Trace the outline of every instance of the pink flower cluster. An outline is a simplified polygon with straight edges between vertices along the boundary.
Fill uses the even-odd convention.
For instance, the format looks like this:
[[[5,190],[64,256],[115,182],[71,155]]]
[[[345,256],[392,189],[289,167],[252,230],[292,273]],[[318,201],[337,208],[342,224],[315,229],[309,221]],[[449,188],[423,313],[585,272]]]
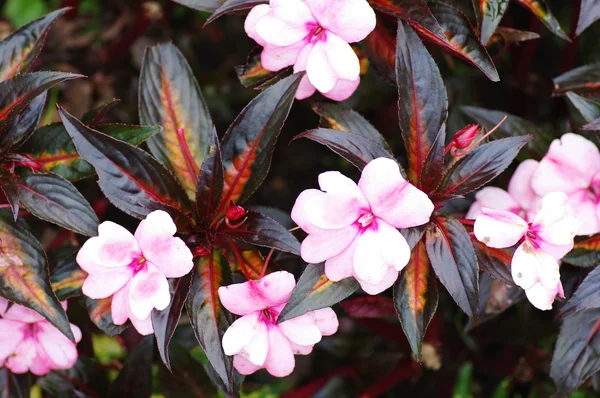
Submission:
[[[181,239],[173,236],[176,232],[176,226],[168,213],[159,210],[151,213],[140,223],[134,235],[122,227],[112,222],[103,222],[98,229],[99,235],[86,241],[77,255],[77,263],[88,275],[82,287],[83,293],[90,298],[99,299],[112,296],[112,318],[115,325],[123,325],[129,318],[137,331],[144,335],[153,333],[151,314],[153,308],[163,310],[168,306],[171,300],[167,278],[176,278],[184,276],[193,269],[193,254]]]
[[[0,362],[0,367],[5,366],[13,373],[22,374],[30,371],[34,374],[40,376],[47,374],[52,370],[69,369],[77,362],[78,354],[76,345],[72,342],[47,320],[31,309],[15,304],[9,307],[9,302],[5,299],[0,297]],[[81,340],[82,336],[79,328],[71,323],[71,329],[77,342]],[[66,311],[66,302],[62,302],[63,307]]]
[[[303,78],[295,98],[302,99],[312,96],[317,89],[327,97],[339,101],[347,99],[356,89],[360,81],[360,66],[358,58],[349,44],[362,40],[375,28],[376,20],[375,13],[366,0],[270,0],[270,4],[262,4],[253,8],[246,19],[245,28],[248,35],[264,48],[261,55],[262,66],[269,71],[278,71],[292,65],[295,72],[306,71],[307,75]]]
[[[427,223],[435,207],[427,195],[405,180],[401,175],[398,164],[393,159],[379,158],[368,163],[363,170],[358,184],[338,172],[331,171],[320,174],[319,183],[321,190],[311,189],[303,191],[296,201],[291,214],[292,218],[308,235],[301,245],[301,256],[307,263],[319,263],[325,261],[325,273],[330,280],[337,281],[352,276],[360,283],[363,290],[369,294],[377,294],[392,286],[401,271],[409,261],[411,251],[406,241],[397,228],[409,228]]]
[[[305,355],[309,354],[322,337],[334,334],[339,326],[335,312],[330,308],[319,309],[277,324],[276,320],[290,298],[295,285],[295,280],[292,274],[284,271],[278,271],[270,274],[259,280],[219,287],[218,293],[223,306],[231,312],[240,316],[225,332],[222,343],[225,354],[234,356],[234,367],[244,376],[265,368],[272,376],[283,377],[289,375],[295,367],[294,354]]]

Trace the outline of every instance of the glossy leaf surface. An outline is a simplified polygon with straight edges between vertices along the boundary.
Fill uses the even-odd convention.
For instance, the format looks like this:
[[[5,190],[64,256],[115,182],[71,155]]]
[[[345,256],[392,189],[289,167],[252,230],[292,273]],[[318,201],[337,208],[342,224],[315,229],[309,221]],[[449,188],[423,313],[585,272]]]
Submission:
[[[581,4],[579,18],[577,23],[576,34],[578,36],[593,23],[600,19],[600,1],[596,0],[581,0]]]
[[[498,280],[509,286],[514,286],[514,282],[511,273],[511,268],[512,258],[514,254],[515,248],[491,248],[476,239],[472,239],[472,243],[476,253],[480,270],[487,274],[494,279]]]
[[[579,94],[595,93],[600,91],[600,62],[591,64],[581,66],[566,72],[553,79],[554,85],[554,95],[563,95],[569,91],[573,91]]]
[[[570,41],[569,37],[561,28],[559,23],[550,10],[547,4],[544,0],[515,0],[516,2],[529,9],[550,31],[559,37],[565,40]]]
[[[594,309],[600,309],[600,291],[597,286],[600,282],[600,267],[596,267],[586,276],[570,299],[560,308],[560,316],[566,316],[578,312]]]
[[[223,192],[224,182],[224,173],[222,157],[220,146],[216,130],[212,131],[212,142],[210,151],[205,158],[202,164],[199,175],[196,188],[196,198],[195,200],[196,210],[201,222],[207,226],[214,219],[220,203]]]
[[[82,295],[81,288],[88,274],[80,268],[76,261],[76,252],[59,263],[53,270],[50,275],[50,280],[52,288],[59,300],[65,300],[70,298],[79,297]]]
[[[13,152],[23,144],[33,133],[39,122],[43,113],[46,101],[47,93],[45,91],[37,97],[16,117],[11,126],[7,128],[7,132],[0,139],[0,148],[4,148],[9,149]]]
[[[480,39],[482,44],[486,45],[494,33],[508,6],[510,0],[481,0],[479,4],[482,16]]]
[[[19,185],[15,176],[9,171],[3,168],[0,168],[0,189],[4,195],[10,207],[13,217],[15,221],[17,221],[20,204]]]
[[[90,318],[97,327],[109,336],[114,336],[119,334],[127,328],[127,323],[123,325],[114,325],[112,318],[112,296],[107,298],[95,300],[85,296],[82,297],[82,301],[88,312]]]

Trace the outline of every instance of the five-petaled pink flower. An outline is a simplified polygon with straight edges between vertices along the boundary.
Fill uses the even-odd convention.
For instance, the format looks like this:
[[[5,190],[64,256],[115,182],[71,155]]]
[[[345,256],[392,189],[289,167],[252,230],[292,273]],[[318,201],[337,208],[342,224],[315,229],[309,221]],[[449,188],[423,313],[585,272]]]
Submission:
[[[370,294],[377,294],[389,288],[409,261],[411,251],[405,239],[397,229],[418,226],[428,222],[435,207],[427,195],[402,178],[397,162],[391,159],[379,158],[368,163],[363,170],[358,185],[338,172],[331,171],[320,174],[319,183],[321,190],[311,189],[303,191],[297,199],[291,214],[292,218],[308,235],[301,245],[301,256],[307,263],[319,263],[325,261],[325,273],[330,280],[335,281],[352,276],[357,279],[364,291]]]
[[[222,305],[231,312],[240,316],[225,332],[222,343],[225,354],[234,356],[234,367],[244,376],[265,368],[272,376],[283,377],[289,375],[295,367],[294,354],[305,355],[309,354],[322,337],[334,334],[339,326],[335,312],[330,308],[319,309],[277,324],[276,320],[290,298],[295,285],[295,280],[292,274],[285,271],[278,271],[270,274],[260,280],[252,281],[220,287],[218,292]]]
[[[600,153],[597,147],[592,142],[577,134],[567,133],[559,139],[553,141],[547,153],[541,161],[532,178],[532,185],[537,194],[542,196],[550,192],[558,191],[566,193],[569,198],[569,203],[579,221],[578,235],[587,235],[600,232]]]
[[[245,22],[245,29],[248,35],[264,48],[261,57],[262,66],[269,71],[278,71],[294,64],[294,72],[306,71],[308,75],[303,78],[295,98],[302,99],[312,96],[317,89],[327,97],[339,101],[346,99],[355,91],[359,83],[360,66],[358,58],[349,44],[363,39],[375,28],[376,20],[375,13],[366,0],[270,0],[270,4],[258,5],[251,10]]]
[[[471,206],[466,216],[467,219],[476,219],[483,207],[499,210],[508,211],[515,214],[528,221],[532,220],[539,204],[540,198],[533,189],[531,185],[531,179],[538,166],[538,162],[534,160],[525,160],[518,166],[510,180],[508,187],[508,192],[502,189],[495,187],[486,187],[477,192],[475,196],[476,199]]]
[[[134,235],[119,225],[109,221],[102,223],[98,228],[99,236],[91,238],[83,245],[77,256],[77,262],[88,275],[82,287],[82,291],[86,296],[96,299],[106,298],[114,295],[112,301],[112,316],[114,324],[123,325],[129,318],[138,332],[145,335],[153,332],[150,314],[153,308],[163,311],[169,304],[171,300],[167,278],[177,278],[186,275],[193,267],[193,254],[181,239],[173,236],[176,232],[176,226],[168,213],[158,210],[149,214],[139,225]]]
[[[506,248],[522,242],[513,255],[511,266],[511,272],[514,282],[525,290],[528,299],[536,308],[549,311],[556,296],[564,297],[563,289],[560,279],[559,266],[558,261],[573,248],[573,240],[578,228],[578,221],[571,212],[566,194],[560,192],[548,193],[543,197],[538,211],[535,215],[531,224],[511,212],[486,208],[482,209],[474,224],[474,234],[477,239],[490,247],[497,248]]]
[[[47,320],[39,314],[32,310],[14,303],[9,309],[9,302],[5,299],[0,297],[0,350],[0,367],[5,366],[13,373],[22,374],[30,371],[34,374],[40,376],[47,374],[52,370],[69,369],[77,362],[78,354],[76,345],[72,342]],[[79,328],[71,323],[71,329],[76,341],[80,341],[82,336]],[[66,310],[66,301],[61,304]]]

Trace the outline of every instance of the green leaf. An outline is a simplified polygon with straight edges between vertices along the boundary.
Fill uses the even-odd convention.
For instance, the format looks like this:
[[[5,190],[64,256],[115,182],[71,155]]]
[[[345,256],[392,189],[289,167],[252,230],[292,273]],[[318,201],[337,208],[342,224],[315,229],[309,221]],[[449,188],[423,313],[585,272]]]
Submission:
[[[47,94],[44,92],[34,99],[17,117],[13,122],[11,126],[7,128],[7,133],[0,138],[0,148],[9,148],[13,152],[23,144],[34,132],[40,120],[44,110]]]
[[[218,288],[232,283],[230,269],[225,258],[215,249],[209,256],[198,259],[193,275],[192,284],[186,304],[186,308],[196,337],[214,369],[223,381],[226,395],[234,395],[236,387],[232,356],[225,355],[221,344],[222,337],[226,330],[233,322],[233,316],[221,305],[218,295]]]
[[[593,23],[600,19],[600,0],[581,0],[580,12],[577,24],[576,32],[576,36],[578,36]]]
[[[224,173],[221,150],[216,130],[213,130],[213,139],[210,151],[205,158],[202,164],[196,188],[196,201],[195,199],[196,210],[202,224],[208,226],[216,215],[223,191],[224,183]]]
[[[51,288],[48,271],[48,266],[45,254],[39,242],[24,228],[13,221],[12,214],[7,211],[0,211],[0,295],[14,302],[32,309],[42,315],[71,340],[74,341],[74,339],[67,316]]]
[[[479,272],[477,258],[471,242],[471,238],[460,222],[451,216],[438,216],[432,222],[434,227],[427,231],[425,237],[427,253],[431,264],[436,274],[460,308],[471,318],[476,320],[478,316],[479,288]]]
[[[59,300],[65,300],[71,298],[82,296],[81,287],[88,274],[80,268],[76,261],[77,252],[75,252],[62,261],[55,267],[50,275],[50,281],[53,289]]]
[[[154,349],[153,339],[152,336],[145,336],[130,354],[116,379],[110,387],[107,398],[149,398],[152,392],[152,360]]]
[[[245,65],[239,65],[235,67],[236,73],[241,84],[245,87],[259,89],[261,90],[277,82],[288,75],[290,75],[292,71],[291,67],[285,68],[277,72],[274,72],[267,70],[262,66],[260,54],[250,57]]]
[[[403,271],[401,276],[394,285],[394,305],[404,331],[417,361],[421,362],[421,345],[428,326],[437,309],[438,303],[438,291],[436,278],[428,258],[425,244],[423,240],[417,243],[412,253],[410,261]]]
[[[436,64],[419,38],[407,23],[399,21],[397,38],[396,67],[396,77],[398,88],[398,114],[404,142],[408,157],[408,172],[409,180],[415,185],[420,188],[424,187],[431,188],[438,184],[444,165],[444,152],[445,130],[443,126],[447,116],[448,103],[444,84]]]
[[[508,6],[510,0],[483,0],[479,2],[482,15],[482,19],[480,37],[482,45],[486,45],[494,33]]]
[[[97,236],[99,221],[94,211],[88,202],[70,182],[55,174],[43,172],[35,172],[25,168],[18,169],[21,204],[31,213],[37,217],[78,233],[88,236]]]
[[[127,328],[127,325],[115,325],[112,319],[112,312],[111,308],[112,302],[112,296],[107,298],[97,300],[84,296],[81,301],[87,310],[92,321],[97,327],[109,336],[114,336],[119,334]]]
[[[113,105],[120,101],[116,98],[114,98],[105,102],[99,106],[86,112],[81,119],[82,122],[90,127],[95,128],[99,125],[107,110]]]
[[[139,116],[142,124],[160,125],[164,128],[161,133],[149,139],[147,143],[151,153],[177,177],[190,199],[194,198],[200,165],[208,152],[211,141],[213,126],[209,111],[198,84],[189,65],[181,52],[171,43],[167,43],[148,48],[144,55],[140,78],[139,101]]]
[[[570,91],[565,94],[569,100],[577,110],[580,114],[587,122],[591,122],[600,117],[600,103],[587,98],[581,96],[573,92]]]
[[[81,157],[93,165],[99,177],[99,186],[110,201],[117,207],[126,213],[138,218],[144,218],[150,211],[148,207],[166,205],[185,212],[190,210],[191,206],[185,192],[174,177],[157,161],[142,150],[85,126],[78,120],[60,108],[59,114]]]
[[[4,194],[10,206],[12,212],[13,218],[16,222],[18,216],[20,202],[19,193],[19,186],[17,181],[14,175],[9,171],[4,168],[0,168],[0,188]]]
[[[281,312],[277,320],[278,324],[311,311],[332,306],[348,297],[358,290],[360,286],[354,278],[346,278],[337,282],[330,281],[325,274],[324,269],[324,263],[319,264],[309,264],[304,271],[297,283],[288,302]]]

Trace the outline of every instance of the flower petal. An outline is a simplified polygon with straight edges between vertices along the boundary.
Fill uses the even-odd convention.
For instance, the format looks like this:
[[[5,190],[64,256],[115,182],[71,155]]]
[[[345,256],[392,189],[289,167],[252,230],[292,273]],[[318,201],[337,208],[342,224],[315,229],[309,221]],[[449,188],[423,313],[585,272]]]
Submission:
[[[314,345],[304,346],[299,345],[294,343],[295,342],[290,341],[290,346],[293,352],[293,354],[298,355],[306,355],[310,354],[313,350]]]
[[[357,223],[343,228],[332,230],[325,234],[309,234],[304,240],[301,245],[301,256],[303,260],[310,264],[320,263],[321,262],[338,255],[351,245],[358,235],[359,227]]]
[[[18,345],[14,354],[7,359],[5,365],[12,373],[19,374],[25,373],[29,370],[37,356],[35,341],[30,337],[28,338],[24,338],[19,345]],[[49,372],[50,368],[46,365],[45,361],[36,361],[38,364],[36,375],[43,375]]]
[[[374,11],[366,0],[332,0],[328,1],[316,0],[304,0],[321,26],[339,36],[347,42],[356,42],[364,39],[376,27],[376,19]]]
[[[219,297],[224,307],[231,312],[237,315],[245,315],[257,311],[287,303],[295,286],[295,280],[293,275],[285,271],[278,271],[270,274],[257,281],[249,281],[220,287],[218,290]]]
[[[249,375],[253,373],[262,368],[262,366],[256,365],[240,355],[235,355],[233,362],[234,367],[240,374],[245,375]]]
[[[357,239],[354,239],[350,245],[339,254],[325,260],[325,274],[332,282],[337,282],[345,278],[353,276],[354,272],[353,261]]]
[[[489,247],[498,248],[503,248],[515,245],[525,234],[528,230],[528,224],[520,217],[510,212],[499,210],[495,210],[488,208],[482,208],[480,214],[477,218],[474,224],[474,231],[475,237]]]
[[[154,333],[153,324],[152,325],[151,315],[144,319],[139,319],[134,316],[131,313],[129,319],[130,317],[131,322],[134,327],[138,332],[140,334],[144,336],[149,335]]]
[[[476,193],[475,197],[476,201],[472,206],[476,203],[478,204],[477,211],[470,209],[466,219],[476,219],[480,212],[482,207],[491,208],[491,209],[507,211],[516,214],[521,210],[520,206],[508,192],[496,187],[485,187]]]
[[[305,99],[310,97],[316,92],[316,88],[309,80],[307,75],[305,75],[301,80],[300,84],[297,90],[295,98],[299,100]]]
[[[284,377],[290,375],[295,366],[295,359],[288,339],[287,338],[278,327],[271,327],[269,330],[269,348],[266,360],[265,361],[264,366],[271,375],[278,377]]]
[[[540,281],[541,273],[544,274],[543,279],[548,282],[554,271],[560,277],[558,270],[558,265],[556,261],[553,257],[542,251],[536,250],[526,242],[518,247],[513,256],[511,267],[511,272],[513,279],[517,285],[527,290]]]
[[[302,315],[283,322],[278,325],[282,333],[291,341],[299,345],[303,345],[305,346],[317,344],[321,339],[321,333],[315,322],[315,319],[309,312]]]
[[[538,237],[547,243],[554,245],[567,245],[572,244],[579,227],[579,223],[569,207],[567,195],[561,192],[554,192],[544,196],[538,211],[533,221],[532,229],[537,228],[536,232]]]
[[[122,325],[126,323],[129,316],[130,311],[129,306],[129,292],[130,284],[127,284],[113,295],[111,303],[111,314],[112,320],[115,325]]]
[[[267,44],[261,54],[261,61],[262,65],[266,70],[273,71],[278,71],[296,63],[298,56],[303,47],[311,44],[308,44],[304,41],[300,41],[288,46],[278,46]]]
[[[279,46],[287,46],[298,42],[310,34],[312,28],[316,28],[316,22],[309,9],[303,1],[299,0],[287,0],[285,1],[271,1],[270,6],[270,12],[261,17],[257,22],[255,26],[256,33],[264,42]]]
[[[244,27],[246,32],[248,36],[256,41],[260,45],[264,47],[266,43],[260,36],[256,31],[256,25],[261,18],[267,14],[270,10],[270,6],[266,4],[261,4],[254,7],[249,13],[245,21]]]
[[[0,364],[7,358],[14,353],[19,345],[25,337],[24,331],[29,326],[23,322],[7,319],[0,319]]]
[[[559,285],[554,289],[548,289],[542,286],[542,284],[538,283],[533,286],[525,291],[526,296],[532,305],[541,310],[552,310],[552,305],[557,295],[563,297],[564,297],[564,294],[562,286],[559,281]]]
[[[363,232],[357,239],[353,260],[354,272],[357,279],[376,285],[381,283],[388,273],[389,268],[399,271],[405,267],[410,258],[410,249],[405,239],[399,231],[381,219],[375,218],[372,225]]]
[[[373,214],[397,228],[406,228],[424,224],[429,221],[434,206],[428,196],[405,180],[401,175],[398,164],[393,159],[383,158],[378,158],[368,163],[363,170],[358,185],[370,204]]]
[[[240,354],[249,360],[254,364],[262,366],[266,358],[268,350],[268,333],[265,323],[262,321],[260,312],[256,312],[244,316],[235,321],[227,330],[223,336],[222,345],[226,355],[233,355]]]
[[[25,323],[34,323],[43,321],[47,321],[44,317],[35,311],[31,309],[21,305],[13,303],[11,307],[3,314],[3,318],[17,321]]]
[[[129,305],[132,315],[140,320],[148,318],[154,308],[161,310],[165,309],[169,304],[171,299],[170,295],[168,282],[164,275],[151,263],[147,261],[147,266],[141,270],[132,278],[129,290]]]
[[[126,267],[142,255],[135,237],[129,231],[117,224],[109,221],[105,221],[98,226],[99,236],[88,239],[81,248],[77,254],[76,261],[83,270],[91,274],[92,273],[104,272],[108,268]]]
[[[36,325],[37,339],[40,345],[50,360],[55,364],[57,369],[69,369],[77,362],[78,354],[76,345],[65,336],[55,327],[48,322],[41,322]],[[77,334],[81,337],[81,331]]]
[[[558,140],[553,141],[547,153],[541,161],[532,178],[532,186],[538,195],[542,196],[551,192],[560,192],[571,193],[580,189],[586,189],[590,184],[595,173],[600,170],[600,153],[597,148],[592,142],[577,134],[567,133]]]
[[[577,219],[579,224],[577,235],[591,235],[600,232],[599,213],[599,203],[596,199],[595,195],[588,190],[582,190],[569,194],[569,203],[574,215]]]
[[[328,336],[332,335],[337,332],[339,326],[339,322],[337,316],[335,312],[332,308],[328,307],[309,312],[314,318],[316,325],[320,331],[323,336]]]
[[[321,40],[315,43],[308,57],[306,68],[307,75],[311,84],[315,86],[320,92],[327,92],[332,90],[335,86],[339,78],[334,67],[331,63],[327,53],[327,44]]]
[[[302,191],[296,200],[291,212],[291,218],[302,230],[309,234],[327,234],[329,231],[318,227],[312,224],[307,218],[305,210],[306,203],[313,198],[326,195],[326,193],[316,189],[309,189]]]
[[[388,268],[388,270],[382,281],[380,283],[374,284],[369,283],[360,279],[357,279],[363,291],[370,295],[376,295],[386,290],[392,286],[398,278],[399,272],[392,268]]]
[[[138,242],[144,257],[153,264],[168,278],[177,278],[186,275],[193,267],[193,256],[190,250],[181,239],[173,236],[176,232],[176,226],[169,214],[161,209],[150,213],[139,225],[135,233],[135,237]]]
[[[533,175],[539,166],[539,162],[529,159],[522,162],[515,171],[512,176],[508,186],[508,192],[513,200],[517,202],[519,207],[523,209],[528,210],[536,204],[536,200],[538,196],[532,187],[531,182]],[[490,207],[494,208],[494,206],[485,205],[485,207]]]
[[[93,299],[97,299],[106,298],[112,295],[126,285],[133,276],[133,268],[129,267],[121,267],[117,268],[107,268],[105,272],[103,272],[88,274],[82,286],[82,290],[83,294]]]
[[[357,55],[349,44],[338,36],[330,32],[325,35],[325,51],[330,64],[333,68],[338,79],[343,79],[353,81],[359,77],[360,73],[360,64]]]
[[[323,96],[336,101],[343,101],[347,99],[355,92],[359,85],[360,81],[360,77],[353,80],[338,79],[334,87],[330,91],[323,93],[322,92]],[[296,98],[298,98],[298,93]],[[301,84],[302,87],[302,81]],[[313,87],[311,83],[312,88]]]

